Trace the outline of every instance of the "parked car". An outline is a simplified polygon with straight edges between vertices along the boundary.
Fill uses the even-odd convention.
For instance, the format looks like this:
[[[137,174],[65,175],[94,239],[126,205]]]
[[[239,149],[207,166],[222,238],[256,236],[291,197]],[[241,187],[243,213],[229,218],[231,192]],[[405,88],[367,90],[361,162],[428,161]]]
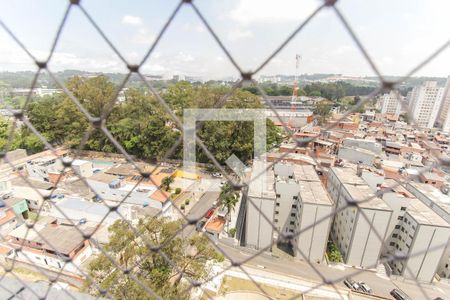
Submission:
[[[215,210],[214,208],[211,208],[206,212],[205,217],[208,219],[213,215]]]
[[[213,177],[220,178],[224,176],[222,174],[218,172],[215,172],[212,174]]]
[[[393,289],[390,293],[390,295],[394,297],[397,300],[409,300],[410,298],[402,291],[397,289]]]
[[[360,286],[362,292],[370,294],[372,294],[372,290],[365,282],[359,281],[361,282],[358,282]]]
[[[205,226],[206,222],[205,220],[199,220],[201,221],[197,222],[196,227],[196,231],[200,232],[200,230],[201,232],[204,226]]]
[[[359,284],[353,280],[349,278],[348,278],[344,280],[344,284],[349,288],[356,291],[359,291],[361,288]]]

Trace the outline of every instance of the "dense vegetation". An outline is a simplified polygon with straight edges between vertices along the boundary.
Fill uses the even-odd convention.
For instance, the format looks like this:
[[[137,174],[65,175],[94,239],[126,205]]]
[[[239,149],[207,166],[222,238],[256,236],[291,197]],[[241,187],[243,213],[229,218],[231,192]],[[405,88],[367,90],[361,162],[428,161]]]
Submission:
[[[310,96],[320,96],[330,100],[338,100],[346,96],[360,96],[369,94],[377,87],[373,86],[356,85],[341,81],[334,83],[323,83],[317,82],[308,84],[300,88],[298,92],[299,96],[303,95]],[[264,83],[260,86],[268,96],[288,96],[292,95],[292,86],[280,85],[273,83]],[[256,95],[260,94],[258,89],[252,86],[250,87],[245,87],[244,89]]]
[[[146,218],[140,220],[135,229],[139,234],[139,238],[126,222],[119,220],[108,228],[110,235],[110,241],[104,248],[108,256],[101,254],[94,259],[89,265],[90,280],[86,281],[86,290],[93,295],[98,295],[98,290],[91,280],[97,283],[100,288],[107,290],[114,299],[154,299],[135,280],[131,279],[115,266],[108,257],[112,258],[123,269],[134,275],[137,280],[164,299],[189,299],[189,292],[185,292],[189,285],[189,280],[198,281],[206,279],[209,273],[208,261],[222,261],[223,257],[214,250],[205,236],[194,235],[188,238],[182,238],[178,234],[182,224],[178,221],[169,221],[165,219]],[[151,246],[162,246],[159,251],[152,251]],[[163,252],[165,257],[159,254]]]
[[[329,240],[327,244],[327,255],[330,261],[333,262],[343,262],[343,259],[341,254],[339,250],[333,241]]]
[[[106,120],[106,126],[112,134],[128,153],[152,161],[161,159],[176,141],[180,135],[180,130],[154,96],[144,89],[138,88],[129,88],[126,92],[124,101],[112,105],[111,101],[117,92],[117,87],[105,75],[91,78],[73,77],[66,81],[66,86],[79,101],[82,106],[94,117],[99,117],[106,111],[110,112]],[[67,95],[62,93],[34,99],[26,109],[26,114],[33,125],[51,144],[76,147],[82,142],[85,132],[91,132],[84,149],[108,152],[118,151],[99,128],[93,128],[86,117],[76,106]],[[209,149],[221,163],[233,153],[243,161],[251,159],[253,152],[253,122],[217,122],[209,121],[204,123],[199,135]],[[177,117],[182,118],[183,108],[211,108],[229,91],[228,87],[208,85],[194,86],[186,82],[177,82],[160,93]],[[225,103],[225,108],[261,108],[262,106],[258,97],[246,91],[236,90]],[[24,127],[17,131],[17,138],[10,149],[23,147],[32,152],[41,151],[43,146],[28,128]],[[281,137],[272,122],[268,121],[268,145],[280,143]],[[0,144],[5,142],[10,125],[6,121],[0,128]],[[199,150],[197,158],[206,163],[208,159],[204,152]],[[174,157],[180,157],[182,149],[177,149]]]

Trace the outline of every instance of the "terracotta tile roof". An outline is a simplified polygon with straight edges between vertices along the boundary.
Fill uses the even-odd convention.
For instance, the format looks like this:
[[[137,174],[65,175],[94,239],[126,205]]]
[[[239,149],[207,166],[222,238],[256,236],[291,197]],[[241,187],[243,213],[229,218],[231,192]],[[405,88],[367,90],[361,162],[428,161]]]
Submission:
[[[5,216],[4,217],[0,219],[0,225],[2,225],[8,222],[16,217],[12,209],[8,209]]]
[[[164,191],[160,189],[158,189],[151,195],[148,197],[159,202],[164,203],[170,198],[170,193]]]
[[[207,231],[212,232],[219,233],[223,230],[225,223],[225,219],[220,217],[216,217],[209,222],[208,222],[205,228]]]

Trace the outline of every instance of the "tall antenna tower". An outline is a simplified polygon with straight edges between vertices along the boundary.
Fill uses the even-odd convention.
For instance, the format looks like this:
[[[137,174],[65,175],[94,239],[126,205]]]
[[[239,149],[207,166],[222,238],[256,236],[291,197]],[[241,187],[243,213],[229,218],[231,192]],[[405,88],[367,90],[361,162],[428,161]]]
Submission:
[[[294,111],[296,110],[295,104],[298,100],[298,93],[299,89],[298,82],[299,63],[300,65],[301,56],[297,54],[296,54],[295,60],[296,58],[296,69],[294,79],[293,89],[293,93],[291,103],[291,110]]]
[[[291,100],[291,112],[295,112],[297,109],[296,105],[298,101],[298,93],[299,89],[298,82],[298,73],[301,56],[298,54],[297,53],[295,57],[296,63],[296,69],[294,77],[293,90],[293,92]],[[289,120],[289,124],[292,129],[293,125],[293,117],[292,114]]]

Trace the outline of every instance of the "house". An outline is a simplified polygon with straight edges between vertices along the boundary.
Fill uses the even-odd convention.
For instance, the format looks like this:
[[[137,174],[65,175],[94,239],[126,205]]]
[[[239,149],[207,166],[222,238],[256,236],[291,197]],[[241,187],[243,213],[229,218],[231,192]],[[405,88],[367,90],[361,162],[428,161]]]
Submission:
[[[48,224],[38,223],[34,224],[34,230],[29,230],[25,223],[10,232],[7,238],[10,246],[15,249],[22,249],[19,251],[14,251],[6,257],[7,259],[20,261],[24,263],[58,272],[75,276],[82,277],[83,273],[79,269],[82,263],[88,259],[92,253],[92,249],[89,241],[84,238],[78,229],[73,226],[59,225],[54,221]],[[92,232],[95,228],[87,228],[84,232]],[[72,262],[67,262],[69,258]]]
[[[445,178],[444,177],[437,174],[438,173],[430,172],[423,172],[419,174],[419,178],[421,182],[432,185],[437,188],[439,188],[443,186],[446,182]]]
[[[76,159],[72,161],[72,165],[71,163],[73,169],[77,175],[82,177],[85,178],[89,177],[93,175],[93,163],[89,161],[77,159]]]
[[[26,165],[26,169],[29,177],[36,180],[45,181],[49,182],[49,173],[61,173],[64,168],[60,158],[53,156],[46,156],[27,161]]]

